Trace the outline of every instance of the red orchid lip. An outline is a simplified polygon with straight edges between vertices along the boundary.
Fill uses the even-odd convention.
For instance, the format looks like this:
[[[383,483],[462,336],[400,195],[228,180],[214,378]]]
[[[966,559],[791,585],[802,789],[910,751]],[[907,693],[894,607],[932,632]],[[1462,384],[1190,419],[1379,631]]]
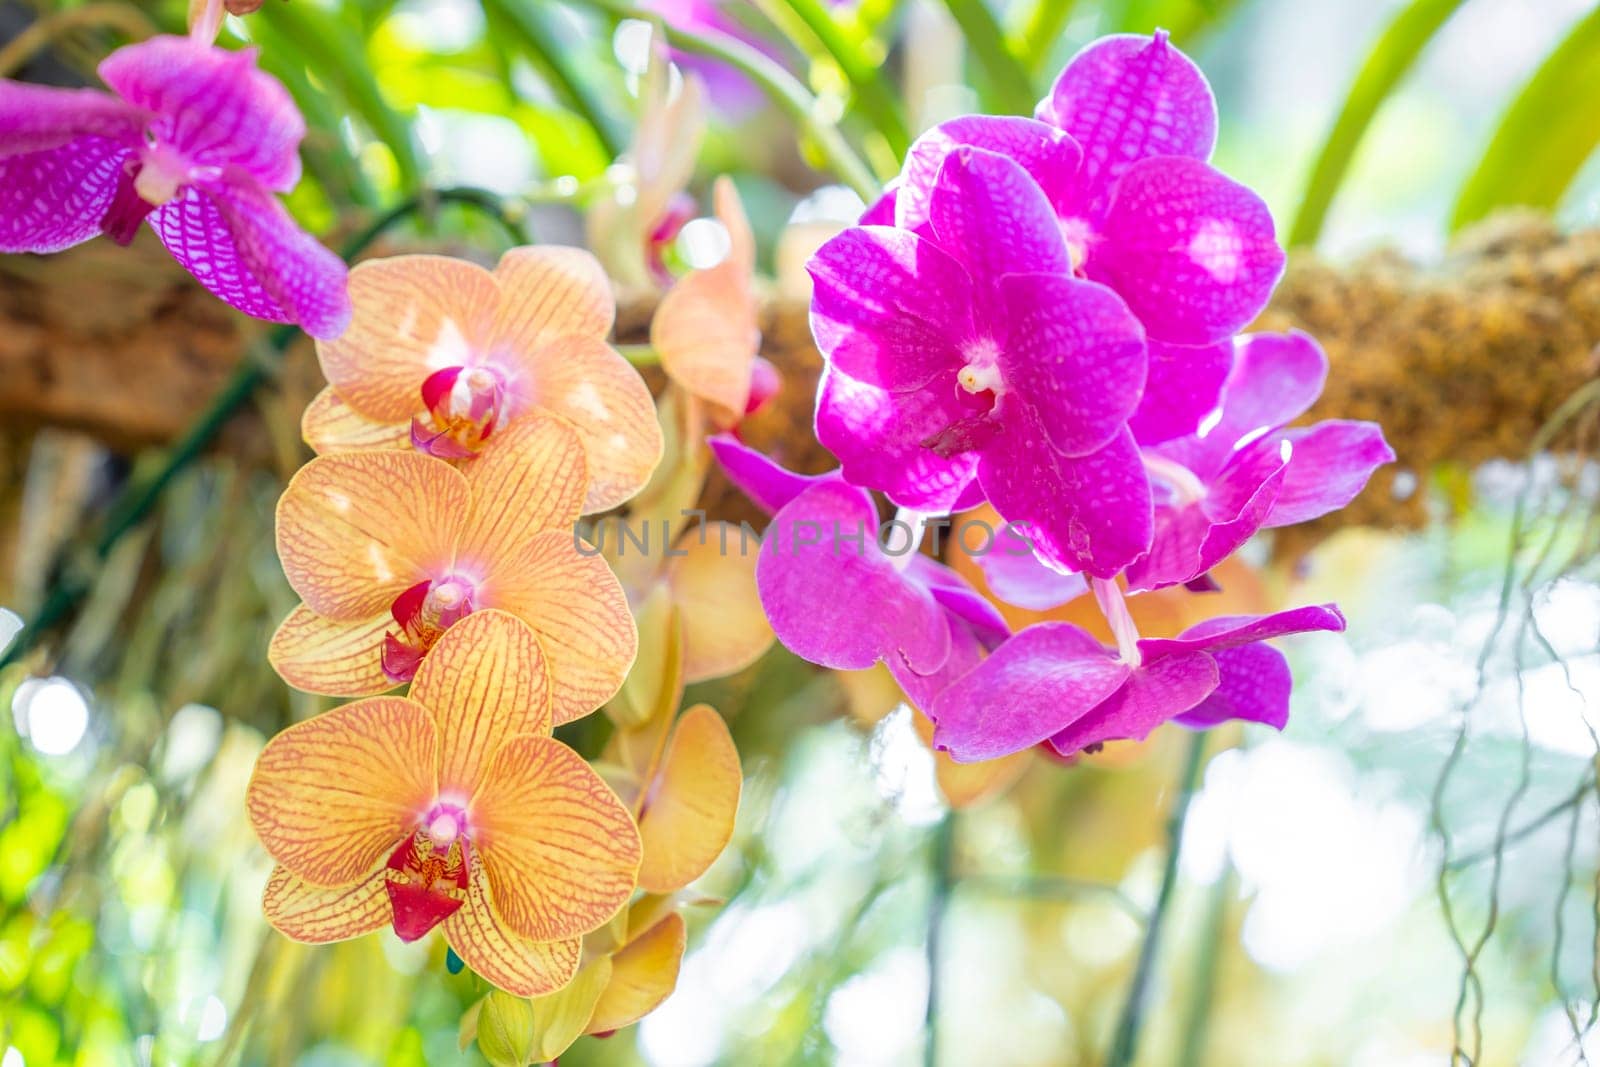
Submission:
[[[415,942],[461,908],[465,902],[470,860],[470,844],[464,836],[457,836],[442,855],[426,831],[418,830],[402,841],[392,854],[387,865],[385,887],[391,903],[393,928],[402,941]]]

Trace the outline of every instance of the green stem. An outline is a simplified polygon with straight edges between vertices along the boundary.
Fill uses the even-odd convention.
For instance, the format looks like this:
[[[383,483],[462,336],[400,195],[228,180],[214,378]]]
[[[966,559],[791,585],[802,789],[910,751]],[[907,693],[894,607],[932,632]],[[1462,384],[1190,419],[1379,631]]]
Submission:
[[[619,344],[614,347],[622,356],[635,366],[641,367],[658,366],[661,361],[659,351],[651,344]]]
[[[624,0],[576,0],[589,7],[606,12],[618,18],[652,22],[660,27],[667,41],[676,48],[718,60],[740,71],[755,82],[812,137],[830,163],[837,177],[852,188],[870,205],[881,193],[881,188],[871,171],[845,139],[836,126],[819,117],[816,99],[792,74],[754,48],[731,38],[693,33],[661,22],[657,14]]]
[[[1226,931],[1229,905],[1237,889],[1237,882],[1230,864],[1212,887],[1206,913],[1200,949],[1196,959],[1190,987],[1192,991],[1186,1013],[1177,1067],[1204,1067],[1212,1014],[1216,998],[1216,988],[1221,968],[1223,938]]]
[[[910,132],[898,100],[886,84],[880,63],[873,63],[841,28],[831,13],[817,0],[781,0],[801,21],[838,65],[849,82],[861,110],[884,139],[897,159],[904,155],[910,144]]]
[[[1020,27],[1011,40],[1011,51],[1019,57],[1025,68],[1031,75],[1037,76],[1049,59],[1056,41],[1065,29],[1077,0],[1035,0]]]
[[[1030,76],[1020,60],[1010,49],[1003,31],[984,0],[945,0],[946,7],[963,32],[967,43],[985,70],[993,87],[1001,112],[1031,116],[1037,97]]]
[[[34,647],[41,636],[65,618],[89,592],[101,566],[122,538],[149,515],[163,494],[179,474],[200,456],[218,433],[269,376],[279,358],[298,333],[296,326],[286,325],[271,331],[265,353],[246,355],[214,398],[151,474],[126,486],[108,509],[101,530],[90,545],[87,560],[71,560],[28,625],[0,655],[0,669],[14,663]],[[378,237],[397,222],[447,202],[472,207],[496,219],[515,243],[526,243],[526,234],[511,202],[481,189],[454,188],[419,193],[381,216],[349,242],[341,253],[346,262],[361,254]]]
[[[1183,835],[1191,800],[1198,785],[1206,748],[1206,733],[1196,731],[1189,741],[1179,785],[1167,822],[1168,849],[1164,870],[1155,905],[1150,915],[1135,968],[1105,1067],[1130,1067],[1134,1060],[1144,1019],[1149,984],[1152,977],[1166,920],[1178,878],[1179,859]]]
[[[926,945],[928,981],[925,1021],[925,1064],[929,1067],[936,1067],[938,1060],[938,1024],[940,989],[939,973],[942,961],[943,926],[950,896],[956,880],[954,869],[954,836],[955,814],[953,810],[946,813],[934,830],[932,844],[933,883],[930,891]]]
[[[575,111],[587,122],[610,157],[620,156],[626,149],[625,141],[600,98],[572,67],[567,51],[561,42],[561,35],[552,28],[543,3],[511,0],[485,0],[484,7],[487,14],[510,29],[516,38]]]

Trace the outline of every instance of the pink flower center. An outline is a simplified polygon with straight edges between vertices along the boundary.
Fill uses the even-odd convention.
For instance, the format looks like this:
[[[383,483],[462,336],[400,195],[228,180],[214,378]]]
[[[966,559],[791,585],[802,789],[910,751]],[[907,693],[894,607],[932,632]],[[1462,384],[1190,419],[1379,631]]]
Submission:
[[[1141,454],[1146,472],[1167,492],[1167,499],[1163,502],[1175,507],[1185,507],[1204,499],[1207,494],[1207,487],[1193,472],[1181,464],[1157,453],[1146,451]]]
[[[385,887],[391,903],[393,928],[403,941],[416,941],[465,904],[471,851],[464,810],[454,805],[438,803],[424,815],[421,828],[404,839],[392,854],[386,866]]]
[[[967,344],[963,350],[964,365],[957,375],[958,382],[965,391],[972,394],[992,393],[997,399],[1005,392],[1005,383],[999,367],[999,346],[991,339],[985,338]]]
[[[429,454],[448,459],[461,459],[474,457],[506,413],[508,394],[507,382],[499,370],[486,366],[470,367],[456,366],[443,369],[429,376],[421,386],[421,396],[428,415],[413,419],[411,435],[414,446]]]
[[[391,614],[400,628],[399,633],[387,632],[382,652],[382,664],[385,675],[397,684],[411,681],[424,657],[445,630],[476,609],[477,583],[461,575],[449,575],[442,578],[418,583],[399,595],[391,605]]]

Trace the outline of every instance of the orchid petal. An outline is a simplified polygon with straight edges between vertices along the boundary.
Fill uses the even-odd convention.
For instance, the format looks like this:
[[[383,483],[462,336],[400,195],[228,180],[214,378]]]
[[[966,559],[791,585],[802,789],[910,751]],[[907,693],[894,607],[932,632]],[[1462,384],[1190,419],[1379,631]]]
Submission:
[[[1217,689],[1198,705],[1174,719],[1180,724],[1193,729],[1204,729],[1232,720],[1259,722],[1280,730],[1287,726],[1292,679],[1288,663],[1282,652],[1266,644],[1256,643],[1221,650],[1213,655],[1219,669],[1220,679]]]
[[[570,529],[586,503],[588,485],[588,459],[578,432],[565,420],[547,415],[522,419],[491,439],[481,455],[467,467],[466,478],[472,493],[471,518],[462,534],[461,559],[488,571],[539,532]]]
[[[1277,243],[1270,211],[1256,194],[1198,160],[1158,156],[1135,164],[1121,177],[1090,256],[1090,276],[1105,279],[1122,296],[1153,338],[1185,344],[1207,344],[1222,340],[1244,328],[1263,310],[1284,266],[1284,253]]]
[[[448,943],[471,970],[495,986],[517,996],[532,997],[558,990],[576,976],[581,956],[580,939],[534,941],[512,931],[495,910],[491,888],[482,863],[474,863],[468,883],[466,903],[442,922],[442,930]]]
[[[947,687],[933,705],[934,745],[962,763],[999,758],[1040,743],[1123,686],[1132,671],[1085,631],[1068,623],[1043,623],[1027,628],[1000,646],[981,665]]]
[[[262,750],[248,787],[246,805],[251,824],[270,857],[314,886],[348,886],[374,870],[416,824],[436,795],[439,740],[430,712],[419,704],[399,697],[379,697],[352,703],[291,726],[272,738]]]
[[[814,282],[810,322],[817,345],[830,364],[859,380],[891,391],[918,389],[939,374],[959,368],[962,361],[960,344],[975,336],[972,314],[972,285],[964,268],[941,247],[909,231],[882,227],[852,227],[824,243],[806,266]]]
[[[469,813],[473,841],[488,877],[494,909],[510,930],[535,940],[557,940],[581,935],[603,926],[626,902],[634,889],[641,858],[640,836],[630,813],[600,776],[575,752],[549,737],[525,736],[508,740],[490,760],[480,788],[472,798]]]
[[[449,570],[469,499],[466,479],[446,462],[418,453],[375,451],[337,454],[315,458],[291,479],[277,506],[277,549],[289,583],[313,610],[337,620],[353,621],[384,612],[403,590]]]
[[[613,955],[611,979],[595,1007],[587,1028],[590,1033],[606,1033],[638,1021],[662,1003],[675,989],[686,944],[686,927],[681,914],[672,911]]]
[[[1012,274],[1000,279],[999,290],[1009,335],[999,354],[999,366],[1008,390],[1000,404],[1017,403],[1029,421],[1029,432],[1042,437],[1066,456],[1083,456],[1107,445],[1138,406],[1145,385],[1146,353],[1143,331],[1120,298],[1103,286],[1057,274]]]
[[[885,664],[910,705],[925,715],[934,705],[939,695],[955,681],[979,665],[982,659],[984,646],[975,635],[972,629],[953,613],[946,612],[945,621],[950,637],[950,652],[939,667],[929,672],[914,671],[901,657],[890,657]]]
[[[354,310],[349,328],[336,339],[318,341],[317,352],[324,375],[345,402],[368,419],[388,423],[405,423],[423,409],[420,388],[431,373],[448,367],[477,365],[493,341],[494,321],[502,293],[493,275],[477,265],[457,258],[433,255],[402,255],[365,261],[349,271],[349,295]]]
[[[568,530],[539,533],[515,553],[497,562],[481,589],[484,606],[501,608],[523,619],[538,633],[541,647],[550,666],[554,689],[553,719],[557,726],[593,711],[618,691],[637,653],[638,633],[620,582],[603,559]]]
[[[1184,630],[1177,638],[1140,640],[1139,647],[1146,659],[1195,650],[1213,653],[1223,650],[1277,637],[1316,630],[1335,632],[1344,631],[1346,623],[1343,615],[1334,604],[1306,606],[1262,616],[1230,616],[1214,618]]]
[[[959,763],[942,751],[933,750],[934,725],[924,714],[913,715],[913,724],[918,736],[933,753],[935,777],[939,791],[951,809],[966,810],[1000,794],[1016,782],[1031,764],[1034,754],[1032,750],[1024,750],[996,759],[972,763]]]
[[[971,413],[960,405],[956,383],[896,393],[853,379],[834,367],[826,367],[819,385],[815,426],[816,440],[840,459],[842,476],[851,483],[884,492],[896,505],[929,512],[949,513],[968,501],[977,466],[977,453],[965,452],[945,457],[923,443]]]
[[[130,157],[130,149],[120,142],[84,135],[52,149],[16,154],[0,154],[0,252],[56,252],[99,235]],[[4,146],[4,135],[0,132],[0,146]],[[0,82],[1,89],[12,83]]]
[[[1025,539],[1008,525],[1002,527],[987,550],[974,556],[991,592],[1006,603],[1032,611],[1047,611],[1073,600],[1087,592],[1087,584],[1081,573],[1066,574],[1042,562]]]
[[[1203,160],[1210,158],[1217,130],[1216,104],[1203,74],[1180,50],[1170,44],[1164,31],[1153,36],[1119,35],[1103,37],[1078,52],[1063,70],[1048,96],[1039,106],[1037,118],[1067,131],[1084,149],[1082,171],[1086,210],[1095,212],[1104,205],[1116,180],[1134,163],[1152,156],[1180,156]]]
[[[607,511],[633,497],[647,482],[663,455],[663,438],[650,392],[636,369],[603,339],[563,337],[529,355],[525,361],[533,374],[535,404],[564,418],[577,433],[586,455],[589,485],[581,506],[584,513]]]
[[[1293,430],[1284,435],[1292,449],[1281,488],[1264,525],[1283,526],[1315,519],[1346,506],[1363,490],[1376,468],[1395,460],[1395,453],[1385,441],[1380,427],[1376,423],[1332,420],[1301,430]]]
[[[0,162],[61,148],[79,149],[89,142],[99,142],[105,152],[115,147],[125,151],[140,147],[144,142],[145,124],[150,115],[142,108],[95,89],[66,89],[5,80],[0,81]]]
[[[1195,434],[1203,420],[1217,407],[1233,361],[1233,344],[1229,340],[1202,346],[1178,345],[1150,339],[1147,343],[1148,369],[1143,397],[1129,424],[1140,444],[1146,446]]]
[[[405,448],[411,444],[408,426],[405,422],[383,423],[366,418],[348,404],[329,386],[321,390],[305,409],[301,422],[302,439],[318,454]]]
[[[725,677],[753,664],[771,646],[774,636],[761,604],[755,573],[760,553],[759,544],[747,545],[744,531],[727,522],[709,522],[698,529],[695,536],[670,553],[665,577],[682,620],[684,681],[690,683]]]
[[[394,688],[395,683],[384,673],[381,656],[385,635],[394,628],[394,621],[386,611],[364,619],[343,622],[331,620],[300,604],[280,625],[269,643],[268,658],[275,671],[290,685],[305,692],[338,696],[369,696]]]
[[[930,224],[939,246],[965,268],[976,285],[991,285],[1009,273],[1072,274],[1073,264],[1055,212],[1048,198],[1022,166],[1007,157],[972,147],[958,147],[944,159],[930,195],[928,209]],[[960,291],[938,295],[939,304],[960,307]]]
[[[482,780],[487,762],[504,742],[517,735],[549,735],[552,725],[552,692],[549,668],[535,632],[517,617],[492,609],[472,613],[446,630],[417,669],[408,697],[432,711],[440,738],[440,789],[472,796]]]
[[[593,254],[578,248],[551,245],[513,248],[502,256],[493,274],[502,294],[495,332],[498,342],[531,351],[560,337],[603,338],[610,332],[615,316],[615,300],[605,271]]]
[[[684,712],[676,724],[656,776],[648,788],[639,811],[638,826],[643,849],[637,884],[648,893],[670,893],[689,885],[713,864],[732,838],[743,779],[738,753],[723,718],[709,705],[699,704]]]
[[[1014,160],[1035,180],[1057,211],[1067,208],[1074,190],[1083,151],[1072,138],[1055,127],[1033,119],[1010,116],[967,115],[943,122],[920,135],[909,150],[900,176],[900,192],[894,201],[893,224],[906,230],[920,230],[928,225],[929,198],[945,158],[961,146],[982,149]]]
[[[825,475],[803,475],[788,470],[761,452],[750,447],[729,434],[717,434],[706,439],[713,455],[729,480],[754,503],[769,515],[774,514],[811,486],[824,481],[839,481],[839,475],[836,471]]]
[[[1152,661],[1133,672],[1123,687],[1049,738],[1049,745],[1062,755],[1071,755],[1091,745],[1114,740],[1141,740],[1156,727],[1193,708],[1218,687],[1219,670],[1215,660],[1204,652],[1183,652]]]
[[[384,864],[380,863],[369,875],[350,884],[333,887],[316,886],[299,877],[281,864],[274,866],[263,894],[263,912],[270,925],[294,941],[310,944],[334,943],[359,937],[390,925],[393,907],[385,890]]]

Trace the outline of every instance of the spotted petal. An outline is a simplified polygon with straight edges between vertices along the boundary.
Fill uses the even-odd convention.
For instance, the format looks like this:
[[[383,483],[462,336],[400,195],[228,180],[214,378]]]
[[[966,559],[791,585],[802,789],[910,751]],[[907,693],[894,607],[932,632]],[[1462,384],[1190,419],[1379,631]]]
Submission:
[[[1129,424],[1140,444],[1146,446],[1195,434],[1204,419],[1216,409],[1233,361],[1233,345],[1230,340],[1202,346],[1187,346],[1147,340],[1148,370],[1144,393]]]
[[[577,972],[581,953],[580,939],[533,941],[515,932],[499,916],[493,903],[491,888],[482,863],[472,865],[465,904],[444,920],[441,927],[448,943],[471,970],[495,986],[518,996],[531,997],[549,993],[567,984]]]
[[[1217,688],[1220,673],[1215,660],[1202,651],[1177,653],[1154,661],[1133,672],[1123,687],[1049,739],[1050,746],[1063,755],[1071,755],[1091,745],[1114,740],[1141,740],[1152,730],[1197,705]]]
[[[1260,722],[1280,730],[1287,726],[1292,678],[1286,658],[1280,651],[1266,644],[1256,643],[1223,650],[1214,654],[1220,677],[1218,687],[1201,703],[1174,720],[1189,728],[1204,729],[1231,720]]]
[[[631,814],[596,772],[573,751],[550,738],[526,736],[507,741],[491,760],[479,791],[472,798],[469,818],[488,879],[495,911],[512,931],[536,940],[555,940],[582,935],[603,925],[625,904],[634,888],[641,857],[640,837]]]
[[[928,200],[946,156],[962,145],[982,149],[1013,159],[1032,177],[1059,212],[1069,207],[1083,153],[1077,143],[1058,128],[1036,120],[1012,116],[967,115],[943,122],[920,135],[908,151],[893,204],[894,224],[904,229],[919,230],[928,224]]]
[[[85,135],[53,149],[10,155],[0,154],[0,252],[56,252],[98,236],[131,152],[120,142]]]
[[[1004,275],[1014,273],[1071,274],[1074,268],[1053,206],[1025,169],[1013,160],[989,151],[964,146],[957,148],[944,159],[932,190],[928,207],[930,224],[939,246],[967,270],[982,301]],[[941,297],[942,302],[956,304],[958,292]],[[978,323],[981,328],[993,321],[998,309],[990,308],[988,321]]]
[[[380,697],[349,704],[285,729],[267,743],[259,758],[247,792],[246,806],[252,826],[268,854],[294,874],[316,886],[348,886],[374,870],[416,824],[436,795],[439,739],[429,710],[404,698]]]

